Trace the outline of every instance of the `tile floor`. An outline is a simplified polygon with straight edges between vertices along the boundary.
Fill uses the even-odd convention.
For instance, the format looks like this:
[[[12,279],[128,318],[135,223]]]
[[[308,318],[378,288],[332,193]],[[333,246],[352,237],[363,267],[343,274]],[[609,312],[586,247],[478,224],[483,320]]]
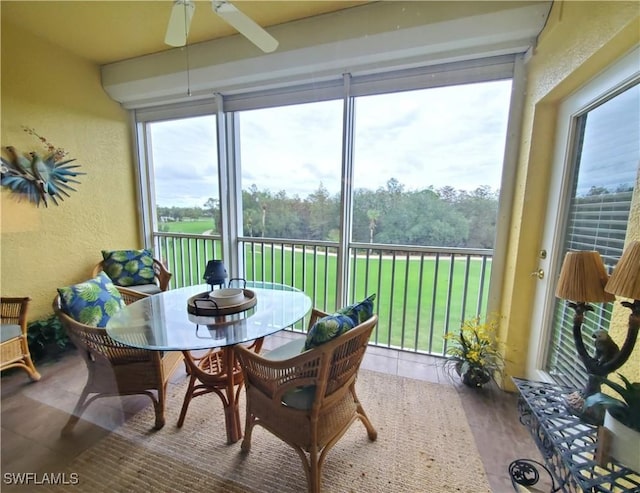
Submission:
[[[47,362],[37,365],[43,379],[31,384],[25,372],[13,372],[1,378],[1,458],[2,472],[58,472],[78,455],[104,437],[145,406],[151,405],[148,397],[138,396],[99,399],[90,405],[83,415],[72,438],[60,438],[60,430],[65,424],[83,386],[86,376],[84,364],[77,353],[71,351],[59,360]],[[435,358],[393,350],[369,347],[363,362],[363,368],[448,385],[454,385],[458,391],[479,449],[482,453],[484,466],[493,491],[499,493],[513,491],[507,470],[511,461],[517,458],[541,459],[539,452],[525,427],[519,423],[516,406],[516,395],[503,392],[491,385],[479,391],[471,389],[451,380],[442,370]],[[265,340],[265,348],[275,347],[300,334],[282,332]],[[33,491],[29,489],[10,487],[2,476],[1,491]],[[176,381],[186,378],[182,367],[171,378]]]

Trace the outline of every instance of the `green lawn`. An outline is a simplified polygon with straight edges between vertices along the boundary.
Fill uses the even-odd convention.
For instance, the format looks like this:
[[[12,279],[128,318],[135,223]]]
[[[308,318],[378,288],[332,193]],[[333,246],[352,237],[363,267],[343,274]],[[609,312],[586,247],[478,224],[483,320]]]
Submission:
[[[463,318],[475,317],[479,298],[482,262],[474,259],[467,264],[466,259],[456,259],[452,267],[450,259],[442,259],[437,263],[435,258],[426,257],[422,260],[418,257],[413,258],[399,257],[394,260],[389,257],[367,259],[363,256],[350,263],[350,272],[355,274],[356,283],[348,297],[353,301],[360,300],[373,293],[377,294],[376,302],[380,320],[374,336],[375,341],[382,344],[441,353],[443,346],[442,337],[446,330],[457,330]],[[330,312],[335,310],[335,292],[337,265],[336,256],[320,254],[314,258],[313,252],[302,252],[298,250],[292,255],[291,249],[267,248],[254,258],[247,254],[246,271],[248,279],[282,282],[303,289],[314,301],[314,305]],[[463,317],[462,312],[467,266],[469,271],[466,289],[467,299]],[[489,288],[485,287],[480,307],[485,307]],[[490,263],[486,264],[485,280],[489,278]]]
[[[211,230],[214,226],[213,220],[209,218],[210,219],[203,219],[192,221],[182,221],[161,223],[163,232],[193,234],[203,234],[206,232]]]
[[[463,319],[474,317],[480,303],[480,315],[485,317],[491,264],[490,259],[485,265],[478,259],[458,258],[452,263],[449,257],[444,256],[438,261],[433,257],[409,257],[399,255],[394,259],[389,256],[372,256],[368,259],[362,254],[355,261],[351,258],[349,268],[350,276],[357,280],[348,295],[349,300],[358,301],[375,292],[379,323],[371,339],[380,344],[441,354],[443,350],[443,334],[448,330],[457,330]],[[245,250],[245,277],[249,280],[276,282],[292,285],[304,291],[312,298],[314,306],[329,312],[336,310],[337,259],[334,248],[296,249],[256,245],[254,250],[247,244]],[[173,248],[163,254],[172,259],[170,264],[182,266],[182,270],[174,273],[174,286],[187,285],[188,273],[202,270],[208,259],[221,258],[220,241],[211,242],[193,239],[183,239],[174,253]],[[168,223],[180,227],[180,232],[186,232],[186,228],[204,227],[205,221],[184,223]],[[485,285],[481,293],[480,289],[483,268]]]

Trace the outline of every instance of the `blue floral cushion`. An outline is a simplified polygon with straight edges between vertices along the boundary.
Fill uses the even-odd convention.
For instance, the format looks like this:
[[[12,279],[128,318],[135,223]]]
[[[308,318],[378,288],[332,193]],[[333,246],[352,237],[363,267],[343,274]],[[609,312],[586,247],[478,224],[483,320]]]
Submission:
[[[114,284],[126,287],[154,283],[155,273],[153,269],[153,258],[151,250],[147,249],[139,250],[102,250],[103,260],[103,268]]]
[[[93,279],[72,286],[57,288],[61,301],[61,309],[71,317],[82,324],[97,327],[105,327],[110,318],[125,305],[119,292],[110,279],[103,271]]]
[[[349,316],[353,321],[355,326],[367,320],[372,316],[374,311],[373,303],[377,294],[373,294],[359,302],[342,308],[337,311],[337,313]]]
[[[338,336],[355,327],[352,318],[346,315],[340,314],[333,314],[321,318],[316,321],[307,333],[305,344],[302,351],[305,351],[329,341]]]

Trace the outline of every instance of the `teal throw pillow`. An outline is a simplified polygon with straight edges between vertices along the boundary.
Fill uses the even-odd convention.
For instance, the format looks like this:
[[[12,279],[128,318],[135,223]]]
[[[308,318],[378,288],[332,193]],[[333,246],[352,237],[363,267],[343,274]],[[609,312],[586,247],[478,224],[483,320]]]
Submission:
[[[119,292],[110,279],[104,272],[100,272],[98,276],[93,279],[71,286],[58,288],[62,310],[75,320],[83,324],[96,327],[105,327],[110,318],[122,308],[125,304]]]
[[[153,258],[151,250],[147,249],[139,250],[102,250],[103,260],[103,268],[114,284],[126,287],[154,283],[155,273],[153,269]]]
[[[306,339],[303,351],[316,347],[335,338],[351,329],[355,326],[352,319],[349,316],[341,314],[333,314],[321,318],[316,321],[307,333]]]
[[[337,311],[337,313],[349,316],[353,321],[355,326],[367,320],[373,315],[374,312],[373,303],[377,294],[373,294],[359,302],[342,308]]]

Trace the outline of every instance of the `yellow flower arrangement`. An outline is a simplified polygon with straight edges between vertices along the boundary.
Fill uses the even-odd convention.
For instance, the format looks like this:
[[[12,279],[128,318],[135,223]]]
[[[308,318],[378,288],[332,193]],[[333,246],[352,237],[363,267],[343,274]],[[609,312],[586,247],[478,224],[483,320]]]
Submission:
[[[448,357],[445,363],[446,367],[454,370],[460,376],[465,384],[475,387],[479,387],[486,383],[502,370],[503,364],[503,359],[497,338],[500,316],[493,315],[483,322],[479,316],[464,321],[459,331],[446,333],[444,338],[447,345],[445,353]]]

